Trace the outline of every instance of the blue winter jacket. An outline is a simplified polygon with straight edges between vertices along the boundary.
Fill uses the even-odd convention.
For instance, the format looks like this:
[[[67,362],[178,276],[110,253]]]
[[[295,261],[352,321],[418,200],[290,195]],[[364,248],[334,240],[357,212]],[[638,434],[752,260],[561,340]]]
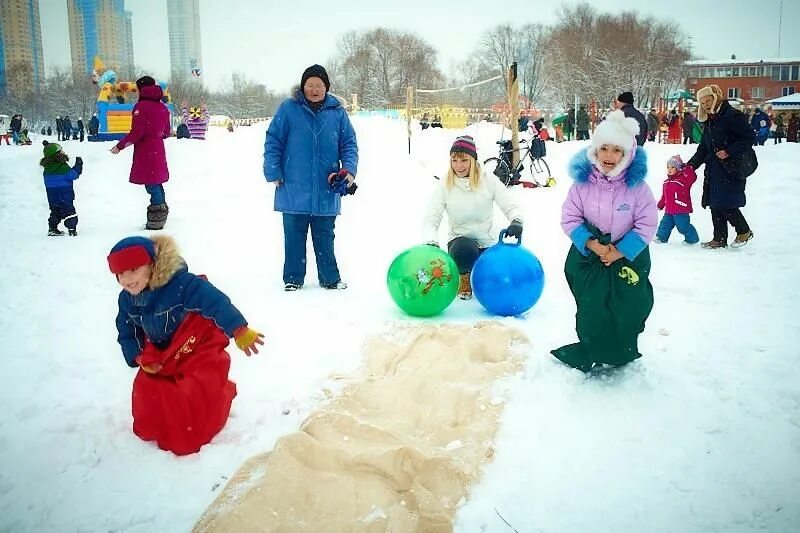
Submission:
[[[65,163],[63,165],[59,165],[62,169],[61,171],[54,173],[50,173],[46,170],[43,172],[44,184],[47,189],[67,187],[72,188],[74,180],[78,179],[82,172],[82,161],[79,157],[76,161],[75,165],[71,168]]]
[[[236,328],[247,325],[246,320],[226,295],[204,278],[188,272],[184,263],[166,284],[154,289],[146,289],[137,295],[133,295],[124,290],[120,292],[118,303],[119,309],[116,321],[118,332],[118,341],[121,346],[125,360],[130,367],[137,367],[135,360],[144,347],[145,338],[160,348],[166,347],[188,312],[195,312],[213,321],[230,338]]]
[[[316,113],[311,109],[302,92],[298,90],[294,98],[284,101],[278,109],[267,131],[264,149],[264,176],[268,182],[283,181],[275,190],[274,210],[291,214],[307,214],[321,216],[334,216],[340,213],[341,198],[339,194],[331,191],[327,179],[330,174],[345,169],[355,176],[357,172],[358,150],[355,132],[344,109],[334,96],[327,94],[321,108]]]

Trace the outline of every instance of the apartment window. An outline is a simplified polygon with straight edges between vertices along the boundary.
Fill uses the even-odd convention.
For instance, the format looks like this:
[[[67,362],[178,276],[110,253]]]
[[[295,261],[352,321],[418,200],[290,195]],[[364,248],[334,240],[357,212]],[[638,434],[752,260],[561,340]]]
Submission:
[[[771,80],[775,81],[779,81],[780,79],[780,66],[772,66],[771,69]]]
[[[791,86],[789,87],[783,87],[782,90],[782,96],[787,96],[793,94],[795,94],[795,87]]]
[[[699,76],[700,78],[704,78],[708,77],[706,68],[700,68],[699,71]]]
[[[752,98],[755,99],[761,99],[765,98],[765,88],[761,87],[753,87],[752,90]]]
[[[786,65],[782,66],[781,65],[780,81],[789,81],[790,79],[790,66]]]
[[[800,65],[795,65],[791,67],[791,81],[796,81],[800,80]]]
[[[740,68],[738,67],[733,67],[732,70],[732,76],[737,77],[740,75]]]
[[[766,74],[765,67],[761,66],[757,67],[756,68],[756,76],[759,77],[764,77]]]
[[[754,77],[757,75],[757,67],[753,67],[748,67],[749,71],[749,76]]]

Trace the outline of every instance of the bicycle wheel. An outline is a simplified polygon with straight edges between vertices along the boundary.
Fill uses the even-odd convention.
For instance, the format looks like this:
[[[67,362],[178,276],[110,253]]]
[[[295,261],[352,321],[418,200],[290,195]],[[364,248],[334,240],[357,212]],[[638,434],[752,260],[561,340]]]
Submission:
[[[531,160],[529,167],[532,181],[538,186],[543,187],[548,186],[548,183],[551,177],[550,169],[545,159],[540,157]]]
[[[508,186],[511,180],[511,173],[508,164],[504,161],[496,157],[486,159],[483,163],[484,170],[488,174],[490,173],[495,175],[503,185]]]

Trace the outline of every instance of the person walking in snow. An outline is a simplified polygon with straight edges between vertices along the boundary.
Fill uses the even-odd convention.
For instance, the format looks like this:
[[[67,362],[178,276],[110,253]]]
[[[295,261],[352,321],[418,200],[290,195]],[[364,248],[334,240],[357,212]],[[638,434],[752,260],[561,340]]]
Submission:
[[[697,120],[705,125],[701,140],[695,153],[687,164],[696,169],[705,164],[702,200],[702,208],[710,207],[713,226],[713,239],[702,244],[703,248],[714,249],[727,247],[728,227],[729,222],[738,234],[730,246],[737,248],[743,246],[755,236],[740,209],[746,204],[745,188],[746,180],[733,178],[726,168],[726,164],[738,164],[747,150],[751,150],[755,140],[753,130],[742,113],[732,108],[717,85],[710,85],[699,90],[697,94],[699,104]]]
[[[498,180],[485,176],[477,159],[476,145],[472,137],[465,135],[457,138],[450,149],[450,164],[446,178],[437,184],[423,217],[423,237],[426,243],[439,247],[438,234],[443,214],[447,213],[450,228],[447,249],[457,266],[460,276],[458,295],[463,301],[473,298],[470,277],[473,266],[483,251],[497,242],[497,232],[494,223],[494,204],[498,205],[511,223],[506,230],[507,237],[521,238],[523,226],[522,210],[513,193]]]
[[[649,243],[656,232],[657,210],[653,194],[645,181],[647,170],[646,151],[637,147],[637,137],[641,132],[638,122],[617,109],[596,127],[590,147],[574,156],[569,165],[570,172],[575,182],[570,189],[562,207],[561,227],[572,241],[565,265],[565,275],[577,305],[576,330],[579,342],[550,351],[554,356],[571,367],[588,372],[598,365],[620,366],[639,358],[638,337],[654,304],[653,290],[649,280],[650,264]]]
[[[133,431],[142,440],[155,441],[160,448],[180,455],[193,454],[209,441],[225,426],[236,391],[235,383],[228,380],[230,357],[226,351],[230,337],[234,338],[236,346],[247,355],[258,352],[258,345],[263,345],[263,335],[252,328],[226,295],[204,277],[190,273],[173,239],[165,235],[152,238],[137,236],[124,238],[112,247],[107,258],[109,268],[122,288],[119,294],[116,322],[119,343],[126,364],[139,370],[134,380],[132,397]]]
[[[111,149],[111,153],[117,154],[128,146],[134,146],[134,151],[129,181],[135,184],[143,185],[150,196],[150,204],[147,209],[147,221],[145,229],[160,230],[165,226],[169,211],[166,201],[163,183],[169,180],[169,176],[164,139],[170,136],[171,131],[169,110],[161,101],[164,92],[151,76],[144,76],[135,81],[139,92],[139,100],[133,109],[131,131]]]
[[[663,184],[661,198],[657,205],[658,209],[665,211],[657,230],[654,241],[658,243],[667,243],[673,228],[677,228],[684,237],[687,244],[695,244],[700,241],[695,227],[691,224],[690,216],[692,212],[691,189],[697,178],[696,174],[693,168],[683,162],[679,155],[675,155],[667,161],[667,177]]]
[[[301,83],[293,98],[285,100],[278,109],[266,133],[263,170],[266,181],[275,183],[274,210],[283,213],[284,243],[284,259],[283,278],[285,291],[295,291],[303,287],[306,271],[306,245],[309,226],[316,258],[319,284],[326,289],[347,289],[347,284],[342,281],[334,252],[334,231],[336,218],[340,213],[342,195],[355,192],[358,160],[358,149],[355,131],[340,100],[329,93],[330,83],[326,69],[316,64],[306,68],[301,77]],[[331,185],[343,184],[337,188]]]
[[[77,236],[77,230],[78,216],[74,204],[75,197],[73,182],[81,176],[83,168],[83,160],[78,156],[73,167],[68,166],[69,156],[62,151],[60,144],[49,143],[46,139],[43,143],[43,158],[39,161],[43,169],[43,176],[50,212],[48,220],[48,236],[61,236],[65,233],[57,228],[62,221],[70,236]]]

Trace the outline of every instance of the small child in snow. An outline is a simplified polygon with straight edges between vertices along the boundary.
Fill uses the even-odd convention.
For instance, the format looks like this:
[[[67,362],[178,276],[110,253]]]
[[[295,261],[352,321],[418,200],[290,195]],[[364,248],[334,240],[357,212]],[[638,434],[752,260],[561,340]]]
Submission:
[[[667,161],[667,177],[663,184],[662,196],[657,205],[659,210],[664,209],[665,213],[660,222],[654,241],[660,243],[667,243],[674,226],[683,235],[687,244],[696,244],[699,240],[698,233],[690,221],[690,214],[692,213],[691,188],[697,178],[695,171],[691,166],[685,164],[679,155],[675,155]]]
[[[140,368],[132,386],[133,432],[145,441],[155,440],[160,448],[181,455],[195,453],[225,426],[236,391],[235,383],[228,380],[230,358],[226,351],[230,336],[245,354],[258,353],[257,345],[263,345],[263,335],[249,327],[244,317],[231,303],[228,297],[203,277],[190,273],[172,238],[167,236],[149,238],[137,236],[124,238],[114,246],[107,258],[110,269],[123,289],[119,294],[117,319],[118,341],[128,366]]]
[[[65,233],[57,228],[62,221],[70,236],[76,236],[78,219],[74,204],[75,195],[72,183],[81,175],[83,167],[83,160],[77,156],[73,167],[68,166],[69,156],[63,152],[60,145],[43,140],[43,157],[40,161],[40,165],[44,168],[43,175],[50,211],[48,222],[48,236],[61,236]]]
[[[597,126],[589,147],[575,156],[570,163],[569,171],[575,182],[570,189],[562,207],[561,227],[572,242],[565,264],[565,276],[576,302],[576,330],[579,342],[554,349],[551,353],[565,364],[586,372],[603,365],[621,366],[642,356],[638,351],[638,335],[644,330],[645,322],[654,304],[653,290],[648,278],[651,265],[648,245],[655,232],[657,219],[656,203],[652,192],[646,183],[647,163],[645,150],[637,147],[638,122],[617,109]]]

